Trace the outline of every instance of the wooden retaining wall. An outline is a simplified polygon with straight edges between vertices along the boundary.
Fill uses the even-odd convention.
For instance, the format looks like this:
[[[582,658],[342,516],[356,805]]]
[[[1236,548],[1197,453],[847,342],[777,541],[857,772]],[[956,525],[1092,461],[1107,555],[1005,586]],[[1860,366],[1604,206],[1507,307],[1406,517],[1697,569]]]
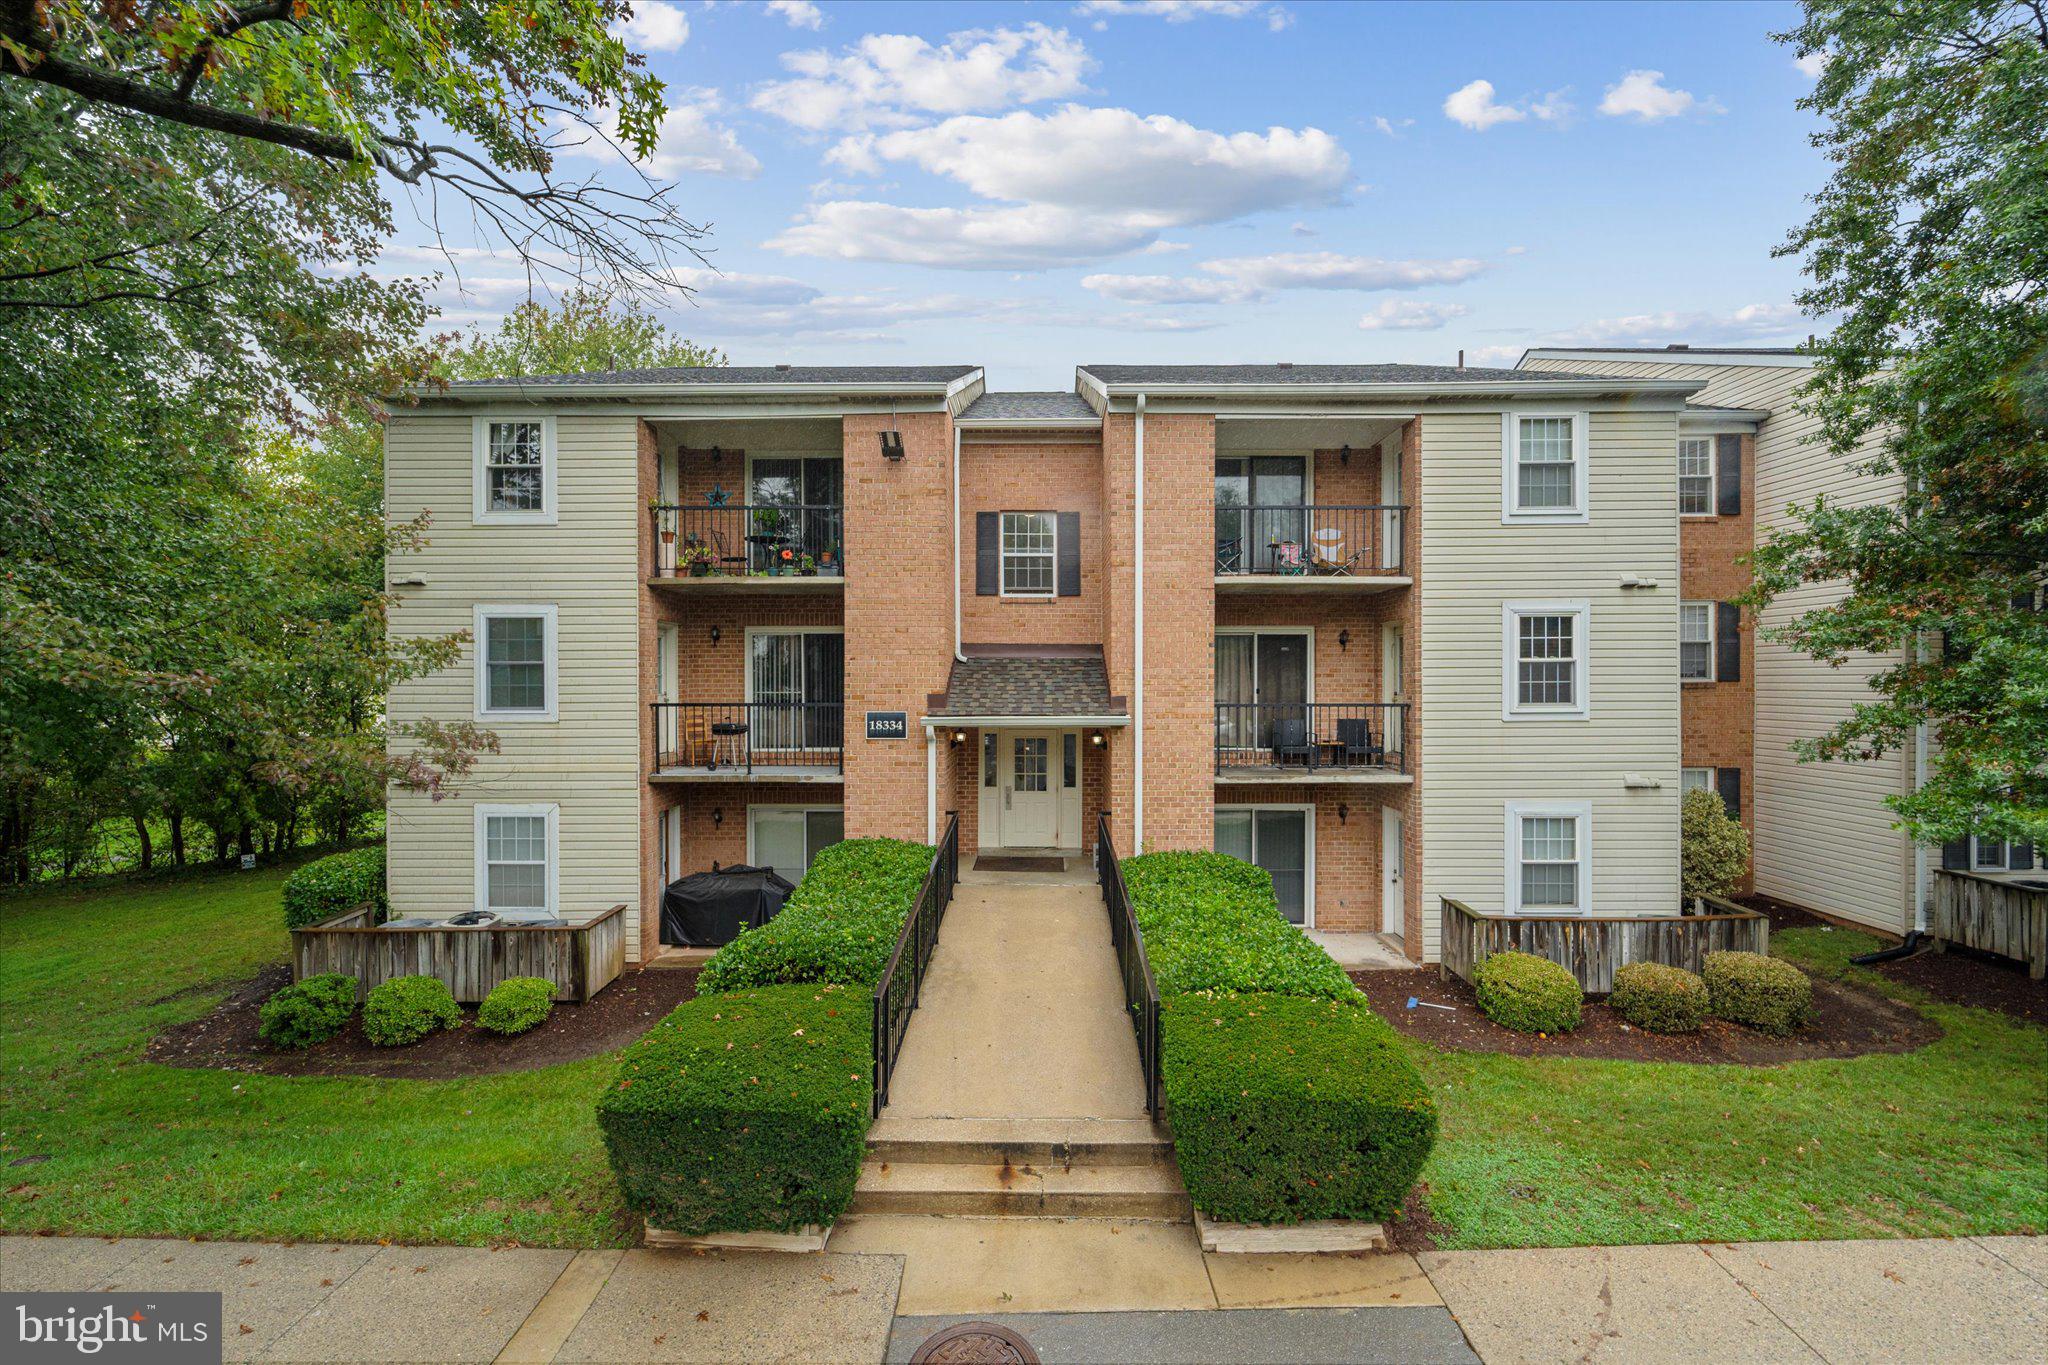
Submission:
[[[1476,964],[1493,953],[1512,950],[1548,958],[1571,970],[1586,993],[1599,995],[1611,992],[1616,969],[1633,962],[1657,962],[1699,972],[1707,953],[1721,951],[1767,952],[1770,921],[1762,914],[1710,896],[1697,899],[1707,913],[1679,916],[1596,917],[1592,916],[1514,916],[1479,912],[1449,897],[1441,900],[1441,968],[1470,982]]]
[[[375,927],[370,906],[343,913],[292,933],[294,980],[327,972],[356,976],[364,993],[386,980],[405,975],[426,975],[445,981],[458,1003],[480,1003],[498,983],[513,977],[540,977],[555,983],[557,1000],[585,1001],[620,975],[624,965],[625,906],[617,905],[589,922],[562,926],[491,926],[479,928]]]
[[[1961,871],[1936,870],[1933,880],[1929,926],[1939,945],[1954,943],[2025,962],[2034,981],[2048,977],[2048,890],[2023,887],[2006,881]]]

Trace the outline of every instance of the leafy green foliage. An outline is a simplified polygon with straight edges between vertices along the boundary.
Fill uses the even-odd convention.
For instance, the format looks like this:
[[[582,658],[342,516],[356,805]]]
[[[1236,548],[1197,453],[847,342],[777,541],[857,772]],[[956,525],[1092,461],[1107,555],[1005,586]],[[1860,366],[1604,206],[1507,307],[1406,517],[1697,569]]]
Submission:
[[[273,1046],[302,1049],[324,1041],[341,1032],[356,1009],[360,983],[356,977],[335,973],[314,975],[275,991],[259,1010],[259,1038]]]
[[[1811,282],[1799,300],[1810,313],[1835,318],[1805,396],[1833,456],[1901,489],[1893,499],[1854,504],[1823,498],[1793,506],[1793,522],[1757,549],[1753,605],[1813,584],[1846,580],[1850,590],[1773,631],[1789,647],[1834,664],[1865,651],[1896,659],[1871,677],[1874,694],[1828,731],[1796,745],[1802,760],[1862,761],[1902,752],[1922,723],[1932,728],[1930,780],[1887,800],[1913,838],[1934,844],[1969,834],[2048,843],[2048,616],[2035,603],[2048,558],[2048,138],[2048,31],[2039,4],[1994,0],[1926,0],[1878,7],[1851,0],[1808,0],[1803,22],[1779,39],[1827,62],[1804,107],[1824,121],[1814,140],[1833,165],[1831,178],[1781,252],[1802,255]]]
[[[1803,971],[1781,959],[1747,952],[1719,952],[1706,955],[1702,975],[1710,1000],[1710,1012],[1716,1017],[1750,1026],[1766,1033],[1783,1037],[1803,1024],[1812,1006],[1812,982]]]
[[[870,1011],[866,994],[837,985],[786,985],[733,991],[688,1001],[622,1054],[613,1086],[597,1103],[598,1124],[626,1205],[656,1227],[687,1234],[760,1230],[787,1231],[832,1223],[849,1203],[863,1157],[872,1097]]]
[[[501,982],[490,991],[478,1009],[477,1022],[482,1029],[505,1035],[514,1035],[525,1032],[547,1021],[554,1006],[555,987],[545,978],[513,977]]]
[[[392,978],[369,991],[363,1010],[364,1033],[374,1045],[382,1047],[410,1045],[440,1029],[457,1027],[463,1016],[448,986],[437,978],[416,975]]]
[[[633,299],[616,299],[596,290],[580,289],[569,292],[555,306],[530,299],[516,306],[490,333],[475,332],[446,357],[453,378],[472,379],[581,373],[629,368],[674,368],[725,365],[724,353],[672,335],[650,310]]]
[[[1746,829],[1728,812],[1726,802],[1714,791],[1697,789],[1685,792],[1681,805],[1681,895],[1687,897],[1728,895],[1738,886],[1749,867],[1751,851]]]
[[[699,976],[698,991],[707,995],[776,984],[818,982],[870,987],[879,980],[936,850],[930,846],[883,838],[845,840],[820,852],[775,919],[742,933],[714,955]]]
[[[1481,1009],[1493,1022],[1517,1031],[1556,1034],[1574,1030],[1582,1020],[1583,991],[1570,970],[1546,958],[1515,951],[1495,953],[1481,961],[1473,971],[1473,986]]]
[[[1623,965],[1615,973],[1614,986],[1606,1003],[1632,1025],[1660,1033],[1682,1033],[1698,1031],[1709,1013],[1709,993],[1701,976],[1683,969],[1659,963],[1640,962]]]
[[[1204,990],[1255,991],[1348,1000],[1354,993],[1353,985],[1334,961],[1279,912],[1268,873],[1255,865],[1221,854],[1206,852],[1157,852],[1125,859],[1120,866],[1159,991],[1164,996]]]
[[[374,845],[327,856],[305,864],[286,879],[281,898],[286,928],[297,929],[363,905],[373,905],[380,919],[388,907],[386,892],[386,857],[383,845]]]
[[[1386,1219],[1398,1210],[1437,1138],[1437,1107],[1391,1029],[1359,1001],[1273,995],[1204,992],[1177,996],[1162,1004],[1161,1024],[1167,1113],[1183,1178],[1194,1203],[1213,1219],[1256,1223],[1293,1223],[1318,1219]]]

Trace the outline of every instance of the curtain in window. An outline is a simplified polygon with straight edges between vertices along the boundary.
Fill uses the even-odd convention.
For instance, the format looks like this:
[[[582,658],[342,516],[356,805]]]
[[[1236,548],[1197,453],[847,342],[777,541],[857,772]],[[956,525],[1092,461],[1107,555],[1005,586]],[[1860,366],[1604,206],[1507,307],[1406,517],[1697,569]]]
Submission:
[[[1254,637],[1247,635],[1216,635],[1214,642],[1215,666],[1215,698],[1225,708],[1218,717],[1219,742],[1225,749],[1248,749],[1257,743],[1258,725],[1251,704],[1256,701],[1254,664]]]

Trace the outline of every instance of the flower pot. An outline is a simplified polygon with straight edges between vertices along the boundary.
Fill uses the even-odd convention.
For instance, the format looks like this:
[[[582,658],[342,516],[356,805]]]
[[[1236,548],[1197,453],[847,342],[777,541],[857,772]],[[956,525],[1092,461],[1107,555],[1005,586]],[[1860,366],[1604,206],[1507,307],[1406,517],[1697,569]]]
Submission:
[[[711,567],[707,562],[697,561],[690,564],[688,571],[690,577],[700,577],[707,576]]]

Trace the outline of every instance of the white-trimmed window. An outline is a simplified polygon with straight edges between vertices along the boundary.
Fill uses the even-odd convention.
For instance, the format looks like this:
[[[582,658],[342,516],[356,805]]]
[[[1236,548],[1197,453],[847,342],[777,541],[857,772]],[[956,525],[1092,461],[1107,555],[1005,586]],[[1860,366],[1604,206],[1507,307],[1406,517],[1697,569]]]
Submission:
[[[2010,868],[2010,846],[2003,842],[1970,836],[1970,868],[1975,871],[2004,871]]]
[[[1589,715],[1588,640],[1589,605],[1586,601],[1508,602],[1503,609],[1503,716],[1509,720],[1584,719]]]
[[[820,850],[844,840],[844,819],[842,806],[757,806],[749,806],[748,863],[758,867],[768,867],[792,883],[799,882]]]
[[[1587,520],[1587,415],[1583,413],[1509,413],[1503,415],[1503,477],[1502,522],[1582,522]]]
[[[1709,767],[1684,767],[1681,773],[1681,795],[1696,790],[1716,791],[1716,769]]]
[[[556,421],[551,415],[481,416],[474,418],[474,521],[479,524],[555,523],[556,519],[555,478],[556,456]]]
[[[476,717],[496,721],[554,721],[557,717],[557,608],[552,605],[479,605],[475,608],[473,638],[476,665]]]
[[[1001,569],[1000,595],[1011,597],[1051,597],[1056,595],[1057,516],[1050,512],[1006,512],[1001,513]]]
[[[1511,914],[1578,914],[1589,910],[1591,808],[1585,804],[1509,803],[1506,809],[1506,903]]]
[[[1684,437],[1678,441],[1678,489],[1680,514],[1686,516],[1712,516],[1715,510],[1714,467],[1714,443],[1712,437]]]
[[[479,910],[556,914],[559,901],[558,838],[559,806],[554,804],[480,804],[475,807],[475,904]]]
[[[1715,604],[1711,602],[1682,602],[1679,607],[1680,645],[1679,676],[1682,682],[1710,682],[1714,680]]]

